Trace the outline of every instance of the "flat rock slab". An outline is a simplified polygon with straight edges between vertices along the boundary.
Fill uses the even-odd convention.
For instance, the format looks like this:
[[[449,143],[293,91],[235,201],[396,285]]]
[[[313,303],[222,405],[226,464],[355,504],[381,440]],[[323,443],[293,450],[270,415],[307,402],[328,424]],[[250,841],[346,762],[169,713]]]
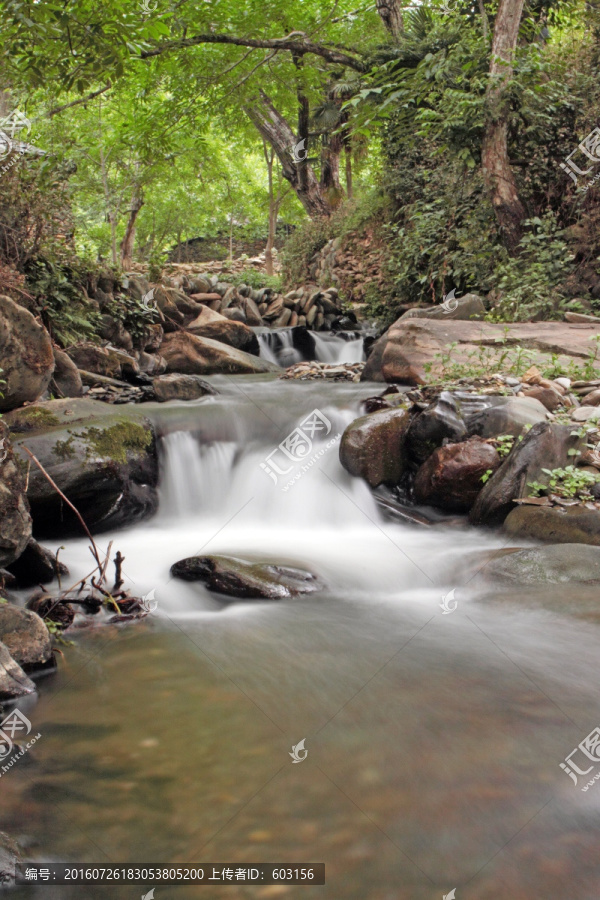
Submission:
[[[203,582],[209,591],[237,599],[255,599],[276,600],[287,599],[301,594],[318,592],[323,589],[323,585],[313,573],[300,569],[283,565],[260,562],[251,562],[237,558],[224,556],[187,557],[171,566],[171,575],[183,580]]]
[[[480,577],[486,580],[500,581],[508,584],[533,586],[569,583],[586,584],[600,584],[600,548],[587,546],[577,543],[562,543],[517,550],[490,561],[483,569]],[[600,608],[600,594],[597,601]]]
[[[518,345],[537,352],[531,363],[543,366],[553,354],[558,355],[558,361],[567,366],[571,357],[578,361],[588,359],[595,346],[591,339],[600,332],[600,325],[558,322],[518,323],[502,325],[476,321],[461,321],[408,318],[401,318],[395,322],[374,345],[362,375],[362,380],[418,385],[425,383],[427,375],[425,366],[431,363],[431,376],[442,375],[440,356],[448,352],[451,344],[456,343],[450,361],[462,364],[469,364],[471,356],[486,346],[497,347],[499,356],[503,351]]]
[[[586,508],[582,506],[574,506],[565,509],[523,505],[515,509],[509,514],[504,523],[504,530],[513,537],[526,538],[534,540],[591,545],[600,547],[600,511]]]

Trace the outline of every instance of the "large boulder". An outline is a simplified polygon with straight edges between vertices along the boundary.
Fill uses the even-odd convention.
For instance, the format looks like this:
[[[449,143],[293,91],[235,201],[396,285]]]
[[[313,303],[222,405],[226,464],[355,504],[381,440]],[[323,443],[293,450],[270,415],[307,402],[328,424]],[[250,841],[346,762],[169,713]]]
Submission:
[[[16,579],[20,589],[27,588],[53,581],[58,575],[63,576],[69,575],[69,571],[66,565],[58,560],[52,552],[39,544],[32,537],[27,544],[26,548],[16,561],[6,568]]]
[[[11,656],[6,646],[0,642],[0,701],[13,699],[36,692],[35,684],[31,680]]]
[[[54,368],[54,359],[50,337],[44,327],[39,324],[31,313],[7,297],[0,295],[0,377],[4,383],[0,385],[0,411],[15,409],[25,403],[37,400],[48,387]]]
[[[540,547],[521,549],[491,560],[481,569],[481,577],[486,580],[501,581],[509,585],[590,584],[600,584],[600,548],[585,546],[578,543],[561,543]]]
[[[63,351],[57,348],[53,348],[55,367],[50,386],[51,392],[60,398],[81,397],[83,394],[83,383],[78,368],[71,358]]]
[[[171,575],[186,581],[202,581],[211,592],[239,599],[253,599],[280,600],[307,593],[312,593],[323,589],[323,584],[313,573],[290,566],[260,562],[253,562],[225,556],[188,557],[171,566]]]
[[[185,332],[177,332],[166,335],[159,352],[167,363],[167,371],[195,375],[222,374],[254,374],[270,372],[280,373],[281,369],[276,365],[253,355],[208,338],[201,338]]]
[[[486,313],[486,309],[482,299],[478,294],[470,293],[458,298],[449,298],[445,304],[441,304],[425,310],[417,308],[411,309],[404,313],[399,319],[403,320],[410,318],[418,318],[446,320],[467,320],[482,319]]]
[[[0,604],[0,642],[5,645],[12,658],[26,671],[49,662],[52,656],[51,636],[44,622],[38,615],[31,611],[19,608],[10,604]]]
[[[407,447],[411,456],[419,462],[424,462],[431,454],[445,439],[454,442],[460,441],[467,435],[467,428],[463,419],[459,403],[452,393],[444,391],[431,405],[412,420],[407,436]]]
[[[10,442],[8,428],[4,421],[0,419],[0,569],[8,566],[21,555],[31,537],[32,525],[28,504],[25,495],[25,480],[24,469],[18,465]]]
[[[198,316],[186,326],[186,330],[192,334],[201,337],[206,337],[224,343],[241,350],[257,355],[260,351],[257,337],[251,328],[241,322],[220,314],[203,305]]]
[[[12,431],[15,450],[30,469],[27,494],[33,518],[35,537],[81,536],[82,528],[76,517],[25,452],[26,447],[34,454],[61,490],[78,509],[91,531],[97,532],[127,525],[152,515],[157,509],[158,460],[153,429],[139,407],[113,407],[92,399],[50,401],[13,412],[5,418]]]
[[[350,474],[364,479],[372,488],[382,484],[397,485],[405,471],[407,462],[405,444],[411,417],[408,411],[397,408],[380,410],[357,419],[346,428],[340,442],[340,462]]]
[[[507,534],[524,539],[574,544],[576,543],[600,546],[600,511],[596,509],[589,509],[581,505],[566,508],[556,507],[543,507],[531,505],[521,505],[512,510],[506,519],[503,527]]]
[[[103,347],[90,343],[84,342],[68,348],[67,353],[79,370],[116,379],[126,378],[139,375],[139,366],[135,358],[123,351],[110,346]]]
[[[490,444],[474,439],[459,443],[448,444],[435,450],[426,462],[418,470],[414,484],[414,498],[417,503],[429,505],[451,512],[469,512],[483,486],[482,476],[490,470],[495,471],[500,464],[500,456]]]
[[[507,400],[507,402],[491,406],[469,417],[468,422],[469,433],[486,438],[494,437],[504,434],[512,435],[516,437],[520,436],[525,429],[542,422],[546,422],[548,418],[548,410],[539,400],[532,397],[516,397]]]
[[[481,491],[471,511],[470,520],[474,525],[500,525],[515,507],[514,500],[529,496],[530,491],[527,484],[541,479],[543,468],[552,469],[566,466],[570,460],[569,451],[578,449],[583,439],[573,435],[571,426],[551,424],[547,422],[540,422],[532,427],[520,440],[516,440],[510,453]]]
[[[217,393],[211,385],[197,375],[188,375],[173,373],[154,378],[152,383],[155,399],[160,402],[165,402],[173,400],[188,401],[195,400],[203,396],[213,395]]]
[[[598,326],[580,324],[576,325],[560,322],[515,323],[504,325],[473,321],[453,321],[442,313],[440,318],[431,319],[411,317],[398,319],[374,345],[362,375],[362,379],[416,385],[424,383],[427,377],[426,365],[430,367],[430,375],[435,378],[443,373],[445,361],[471,367],[475,364],[481,351],[485,363],[493,368],[493,359],[519,347],[529,349],[533,355],[531,362],[544,368],[548,364],[560,364],[567,368],[573,357],[580,366],[582,360],[588,360],[593,346],[591,341],[598,332]]]

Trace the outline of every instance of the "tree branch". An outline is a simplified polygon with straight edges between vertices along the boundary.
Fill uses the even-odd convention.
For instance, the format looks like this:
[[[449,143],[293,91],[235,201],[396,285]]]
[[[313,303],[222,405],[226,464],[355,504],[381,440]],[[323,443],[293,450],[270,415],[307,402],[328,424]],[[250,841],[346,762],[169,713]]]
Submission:
[[[67,109],[87,102],[104,93],[112,87],[110,81],[106,86],[89,94],[84,97],[53,109],[46,113],[45,116],[49,118],[62,112]]]
[[[312,54],[319,56],[331,63],[340,64],[361,72],[366,72],[368,68],[367,64],[361,59],[311,41],[302,32],[292,32],[291,35],[277,39],[258,39],[238,37],[222,34],[201,34],[190,38],[177,41],[169,41],[154,48],[140,53],[140,58],[145,59],[157,56],[163,53],[196,46],[203,44],[225,44],[248,47],[256,49],[283,50],[289,50],[299,55]]]

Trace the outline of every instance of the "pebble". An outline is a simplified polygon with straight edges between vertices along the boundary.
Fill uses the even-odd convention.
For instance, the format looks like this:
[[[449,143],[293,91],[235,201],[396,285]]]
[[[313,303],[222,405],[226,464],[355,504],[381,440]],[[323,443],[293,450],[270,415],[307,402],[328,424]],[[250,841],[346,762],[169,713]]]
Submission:
[[[338,382],[345,381],[358,382],[365,365],[364,362],[357,363],[331,364],[314,361],[306,361],[289,367],[279,378],[286,380],[314,380],[325,379]]]

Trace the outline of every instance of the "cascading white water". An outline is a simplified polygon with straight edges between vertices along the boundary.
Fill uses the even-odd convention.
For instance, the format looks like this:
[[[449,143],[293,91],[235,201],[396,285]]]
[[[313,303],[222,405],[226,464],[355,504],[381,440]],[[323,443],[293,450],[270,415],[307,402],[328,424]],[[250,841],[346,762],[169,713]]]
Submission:
[[[363,361],[364,355],[363,338],[360,336],[352,340],[346,340],[334,334],[326,333],[314,333],[312,336],[315,343],[315,360],[332,364],[355,363]]]
[[[257,333],[260,351],[260,357],[268,361],[284,367],[290,366],[302,359],[302,355],[293,345],[293,333],[291,328],[285,329],[268,330]]]

